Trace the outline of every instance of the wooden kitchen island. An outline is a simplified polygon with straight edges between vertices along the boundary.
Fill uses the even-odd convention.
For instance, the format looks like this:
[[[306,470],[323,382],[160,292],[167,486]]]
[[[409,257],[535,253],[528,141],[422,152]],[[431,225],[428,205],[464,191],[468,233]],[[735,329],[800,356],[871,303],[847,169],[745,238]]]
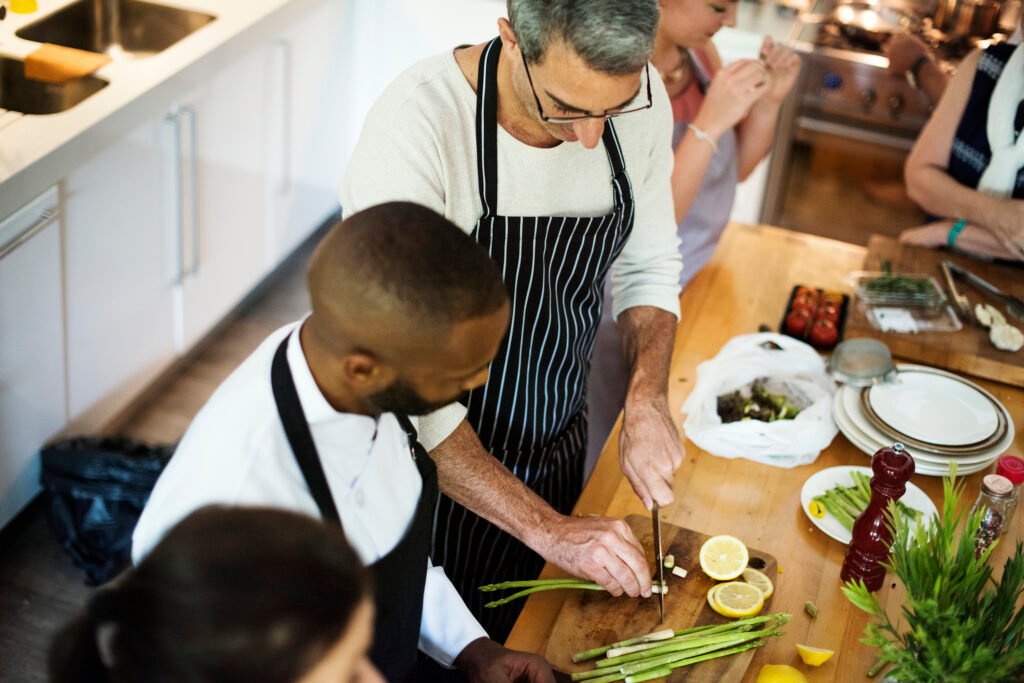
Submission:
[[[853,606],[840,592],[839,574],[846,547],[813,527],[800,507],[800,490],[805,480],[820,469],[840,465],[868,465],[870,460],[840,433],[814,464],[789,470],[712,456],[685,439],[686,459],[675,479],[675,503],[661,511],[663,520],[707,534],[730,534],[775,556],[779,567],[769,611],[793,614],[784,636],[772,639],[756,652],[743,680],[754,681],[761,666],[768,663],[797,665],[811,681],[863,681],[875,658],[876,651],[858,642],[870,617]],[[730,224],[710,264],[698,275],[681,298],[681,313],[669,382],[669,405],[681,425],[680,408],[694,386],[697,364],[714,356],[730,337],[756,331],[762,323],[776,329],[792,285],[799,283],[849,291],[847,273],[861,269],[867,250],[861,247],[773,227]],[[617,425],[573,512],[578,515],[596,514],[622,518],[630,514],[648,514],[619,469]],[[566,590],[531,595],[507,642],[508,647],[546,654],[550,633],[566,595]],[[1024,454],[1024,390],[983,380],[975,380],[1004,403],[1018,428],[1011,453]],[[817,669],[802,664],[794,648],[796,642],[835,650],[837,655]],[[993,564],[1000,567],[1024,529],[1019,512],[1007,536],[993,555]],[[878,595],[895,619],[903,598],[903,588],[889,579]],[[942,508],[942,483],[940,478],[917,475],[912,479]],[[966,478],[965,504],[972,504],[985,471]],[[802,608],[809,599],[821,610],[813,621]],[[562,572],[548,564],[541,576],[563,576]]]

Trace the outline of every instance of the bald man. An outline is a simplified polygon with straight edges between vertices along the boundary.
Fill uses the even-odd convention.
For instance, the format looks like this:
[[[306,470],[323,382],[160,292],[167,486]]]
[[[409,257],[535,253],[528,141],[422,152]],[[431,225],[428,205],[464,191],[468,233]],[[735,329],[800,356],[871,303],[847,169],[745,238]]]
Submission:
[[[510,319],[507,294],[496,266],[481,247],[442,216],[415,204],[394,201],[352,215],[327,235],[313,255],[308,280],[313,313],[273,333],[218,389],[191,424],[147,504],[133,537],[133,560],[142,558],[169,528],[192,511],[210,503],[275,506],[307,513],[340,525],[375,578],[376,627],[371,659],[390,682],[412,680],[418,648],[443,666],[456,666],[472,681],[554,681],[548,665],[537,656],[509,651],[488,638],[440,567],[431,567],[427,554],[438,488],[433,463],[416,439],[416,415],[423,414],[482,384]]]

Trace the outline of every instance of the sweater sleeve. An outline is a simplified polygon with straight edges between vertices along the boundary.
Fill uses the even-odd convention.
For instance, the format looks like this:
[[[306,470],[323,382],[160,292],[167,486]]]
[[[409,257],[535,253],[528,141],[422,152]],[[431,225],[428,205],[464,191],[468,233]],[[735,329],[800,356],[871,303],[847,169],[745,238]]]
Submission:
[[[636,213],[632,231],[622,252],[612,267],[612,311],[616,318],[626,309],[636,306],[654,306],[679,316],[679,280],[682,266],[671,192],[671,176],[674,160],[672,146],[672,120],[671,107],[664,87],[652,67],[652,115],[647,123],[654,127],[647,139],[646,168],[628,169],[633,186]]]

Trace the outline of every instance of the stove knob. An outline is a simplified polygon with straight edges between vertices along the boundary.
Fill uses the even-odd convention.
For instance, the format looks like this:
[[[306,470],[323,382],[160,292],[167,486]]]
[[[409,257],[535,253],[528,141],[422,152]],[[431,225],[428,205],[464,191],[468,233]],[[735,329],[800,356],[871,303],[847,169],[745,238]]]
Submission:
[[[877,92],[870,88],[862,90],[860,95],[862,104],[865,111],[871,109],[877,100]]]
[[[898,118],[905,108],[905,101],[902,95],[898,94],[894,94],[889,97],[888,102],[890,113],[893,118]]]
[[[843,84],[843,79],[841,75],[833,72],[829,72],[824,75],[823,81],[823,85],[826,90],[837,90],[841,88]]]

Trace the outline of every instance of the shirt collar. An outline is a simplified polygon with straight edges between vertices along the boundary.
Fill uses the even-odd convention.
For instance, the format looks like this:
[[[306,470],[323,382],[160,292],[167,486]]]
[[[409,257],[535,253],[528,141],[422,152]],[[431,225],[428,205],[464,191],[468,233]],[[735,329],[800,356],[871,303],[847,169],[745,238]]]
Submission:
[[[339,419],[354,420],[366,420],[371,429],[375,429],[376,421],[373,417],[340,412],[334,409],[321,392],[311,372],[302,347],[299,333],[308,316],[297,324],[289,336],[288,345],[286,353],[291,373],[301,405],[307,421],[310,425]]]

